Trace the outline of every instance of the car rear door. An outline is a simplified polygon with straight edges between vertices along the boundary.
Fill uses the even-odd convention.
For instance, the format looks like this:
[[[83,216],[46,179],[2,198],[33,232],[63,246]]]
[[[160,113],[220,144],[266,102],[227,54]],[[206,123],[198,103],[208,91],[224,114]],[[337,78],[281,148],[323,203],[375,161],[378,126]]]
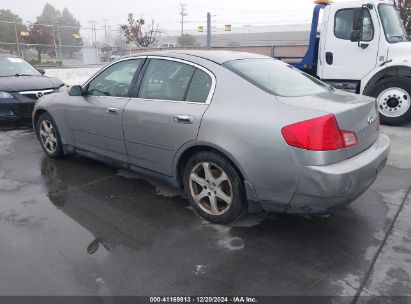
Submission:
[[[151,57],[144,67],[145,71],[134,96],[125,108],[123,125],[126,146],[131,164],[140,167],[171,176],[173,158],[177,150],[185,143],[196,140],[202,117],[210,103],[215,86],[215,76],[209,71],[192,63],[176,59]]]
[[[139,58],[135,59],[128,59],[112,64],[97,75],[83,88],[84,92],[82,96],[70,97],[67,107],[67,121],[73,133],[76,147],[115,159],[128,162],[128,158],[124,142],[123,129],[123,112],[126,105],[130,100],[133,85],[138,73],[144,62],[145,58]]]

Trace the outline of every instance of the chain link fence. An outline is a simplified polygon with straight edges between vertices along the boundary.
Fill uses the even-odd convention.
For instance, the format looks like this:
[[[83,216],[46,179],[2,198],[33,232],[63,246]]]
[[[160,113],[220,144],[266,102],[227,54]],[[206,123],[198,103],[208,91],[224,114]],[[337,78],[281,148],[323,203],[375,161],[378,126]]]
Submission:
[[[119,29],[112,30],[108,25],[103,28],[98,28],[93,24],[89,27],[79,27],[56,24],[40,24],[22,23],[0,20],[0,53],[22,57],[34,65],[44,67],[74,67],[100,65],[116,58],[130,53],[131,45],[127,45],[124,37]]]
[[[0,53],[10,54],[24,58],[31,63],[39,67],[70,67],[99,66],[125,55],[142,53],[155,50],[170,50],[170,44],[174,50],[181,49],[206,49],[205,35],[195,35],[196,47],[179,47],[177,43],[178,36],[171,36],[164,33],[159,39],[157,45],[150,48],[140,48],[135,45],[126,43],[126,38],[120,29],[120,24],[114,29],[108,25],[101,27],[96,27],[96,23],[90,22],[90,27],[80,27],[57,24],[34,24],[0,20]],[[214,34],[212,38],[213,49],[251,52],[271,56],[303,56],[307,49],[307,43],[303,41],[308,37],[308,32],[299,31],[290,33],[284,32],[248,33]]]

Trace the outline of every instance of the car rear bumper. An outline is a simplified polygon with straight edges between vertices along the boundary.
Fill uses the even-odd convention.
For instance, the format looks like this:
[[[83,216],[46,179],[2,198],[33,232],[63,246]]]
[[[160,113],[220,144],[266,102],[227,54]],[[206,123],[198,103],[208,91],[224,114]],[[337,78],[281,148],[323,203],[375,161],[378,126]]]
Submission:
[[[390,147],[390,139],[385,134],[380,134],[377,140],[371,147],[359,154],[349,159],[335,164],[322,166],[309,166],[299,165],[300,177],[299,184],[289,204],[277,204],[273,202],[260,202],[263,210],[270,211],[283,212],[293,214],[320,214],[329,213],[341,208],[351,203],[362,194],[370,187],[386,164]]]
[[[328,213],[345,206],[353,201],[362,194],[370,187],[384,167],[387,161],[390,147],[390,139],[384,134],[380,134],[377,140],[371,147],[359,154],[349,159],[335,164],[324,166],[300,166],[301,177],[299,185],[286,211],[288,213],[298,213],[311,214]]]

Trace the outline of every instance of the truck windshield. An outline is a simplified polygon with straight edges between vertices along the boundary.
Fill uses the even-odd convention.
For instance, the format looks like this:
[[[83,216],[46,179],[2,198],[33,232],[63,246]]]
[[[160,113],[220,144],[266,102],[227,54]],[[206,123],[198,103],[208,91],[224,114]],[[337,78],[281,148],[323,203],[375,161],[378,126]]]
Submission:
[[[393,6],[386,4],[380,4],[378,7],[379,12],[382,22],[386,38],[388,42],[393,43],[407,41],[407,37],[405,29],[398,12],[394,8]]]
[[[324,93],[331,90],[329,86],[315,78],[306,74],[291,66],[277,60],[268,58],[266,59],[247,59],[230,61],[225,63],[224,66],[253,84],[267,92],[274,95],[289,97],[295,97],[312,95]]]

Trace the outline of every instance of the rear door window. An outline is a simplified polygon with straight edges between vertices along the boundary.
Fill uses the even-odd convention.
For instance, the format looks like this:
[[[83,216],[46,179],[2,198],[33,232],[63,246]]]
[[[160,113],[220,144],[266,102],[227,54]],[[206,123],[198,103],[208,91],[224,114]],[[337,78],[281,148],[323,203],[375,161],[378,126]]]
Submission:
[[[163,59],[152,59],[149,64],[143,78],[138,95],[139,98],[161,100],[184,101],[185,99],[190,82],[193,77],[195,70],[193,66],[179,62]]]
[[[187,91],[186,101],[193,102],[204,103],[207,101],[212,85],[212,80],[210,76],[205,72],[199,69],[196,69],[195,73],[191,81],[191,83],[188,92]]]

